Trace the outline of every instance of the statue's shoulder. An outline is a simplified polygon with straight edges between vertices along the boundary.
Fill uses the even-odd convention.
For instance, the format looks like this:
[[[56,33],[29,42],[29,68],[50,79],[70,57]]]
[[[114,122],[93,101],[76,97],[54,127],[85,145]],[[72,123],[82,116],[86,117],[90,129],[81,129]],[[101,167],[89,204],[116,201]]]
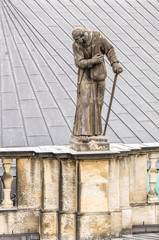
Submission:
[[[72,47],[76,47],[78,44],[74,41],[72,45]]]
[[[74,42],[72,45],[72,50],[73,48],[74,53],[81,52],[83,48],[81,46],[80,47],[78,43]]]
[[[97,30],[93,31],[92,31],[95,36],[100,36],[102,34]]]
[[[96,30],[97,31],[92,31],[92,42],[93,44],[97,44],[100,40],[101,33],[100,32]]]
[[[74,49],[78,49],[79,47],[79,45],[75,42],[73,42],[72,47]]]

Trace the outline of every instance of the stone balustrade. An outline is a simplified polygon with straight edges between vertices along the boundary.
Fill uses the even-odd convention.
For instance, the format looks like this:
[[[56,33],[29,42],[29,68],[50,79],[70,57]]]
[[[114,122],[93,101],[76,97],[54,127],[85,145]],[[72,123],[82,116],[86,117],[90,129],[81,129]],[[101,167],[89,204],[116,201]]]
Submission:
[[[77,152],[65,147],[48,147],[7,151],[0,152],[2,157],[3,165],[5,171],[4,178],[6,182],[4,188],[5,195],[0,212],[0,220],[1,224],[0,233],[12,234],[13,229],[16,234],[22,233],[33,232],[40,233],[41,239],[64,239],[73,240],[77,239],[81,240],[90,239],[109,239],[110,236],[117,237],[124,233],[131,233],[133,225],[152,224],[159,224],[159,200],[155,190],[157,173],[156,168],[156,162],[158,158],[159,148],[159,144],[149,145],[150,144],[135,145],[111,144],[111,151],[93,152]],[[9,195],[12,177],[10,173],[11,160],[15,156],[17,160],[17,210],[13,210],[10,200]],[[149,155],[150,167],[148,172],[150,181],[150,191],[147,196],[147,154]]]

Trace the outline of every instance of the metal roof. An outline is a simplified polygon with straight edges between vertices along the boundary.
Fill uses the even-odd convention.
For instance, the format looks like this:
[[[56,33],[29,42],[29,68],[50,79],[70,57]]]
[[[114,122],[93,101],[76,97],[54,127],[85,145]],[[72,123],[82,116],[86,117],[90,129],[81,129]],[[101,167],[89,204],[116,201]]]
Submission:
[[[113,45],[123,68],[124,72],[119,76],[116,89],[111,112],[107,136],[109,142],[124,143],[128,144],[135,143],[142,143],[155,142],[159,141],[159,36],[159,5],[157,0],[130,0],[132,1],[124,0],[53,0],[55,1],[47,0],[1,0],[1,51],[0,122],[0,147],[32,147],[42,145],[68,145],[71,134],[75,112],[76,98],[77,67],[75,67],[72,50],[72,40],[71,33],[74,27],[87,27],[93,30],[97,29],[102,32]],[[106,83],[105,100],[103,108],[103,124],[106,117],[112,86],[113,75],[112,70],[108,62],[107,63],[108,76]]]

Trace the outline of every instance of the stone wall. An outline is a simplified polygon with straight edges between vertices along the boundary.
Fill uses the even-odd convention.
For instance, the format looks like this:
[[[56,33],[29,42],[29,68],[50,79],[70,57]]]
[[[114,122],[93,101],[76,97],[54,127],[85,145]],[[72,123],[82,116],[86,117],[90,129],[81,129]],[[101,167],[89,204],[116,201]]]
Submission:
[[[17,209],[6,209],[0,208],[0,234],[22,233],[27,233],[29,231],[33,233],[39,232],[42,240],[50,239],[71,240],[79,239],[82,240],[91,239],[109,239],[109,236],[118,236],[122,233],[131,233],[132,225],[141,224],[159,224],[159,215],[158,217],[159,208],[158,201],[153,201],[151,195],[151,203],[148,202],[147,193],[147,151],[141,151],[118,152],[91,154],[55,154],[49,153],[41,155],[37,154],[33,157],[17,157]],[[150,161],[156,161],[157,157],[157,152],[150,151]]]

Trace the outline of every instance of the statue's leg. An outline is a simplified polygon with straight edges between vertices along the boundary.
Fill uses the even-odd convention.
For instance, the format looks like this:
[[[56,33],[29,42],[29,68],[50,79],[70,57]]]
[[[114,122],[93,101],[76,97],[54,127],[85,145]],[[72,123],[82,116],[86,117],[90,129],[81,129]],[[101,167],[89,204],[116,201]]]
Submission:
[[[77,102],[75,118],[73,131],[73,135],[80,136],[88,136],[92,135],[92,94],[92,86],[91,82],[87,77],[85,73],[82,81],[80,85],[80,92],[77,96]]]
[[[104,98],[105,86],[105,80],[101,80],[103,81],[98,81],[97,86],[97,99],[98,115],[99,123],[98,127],[99,131],[98,129],[98,135],[101,135],[102,133],[102,126],[101,115],[103,103]]]

